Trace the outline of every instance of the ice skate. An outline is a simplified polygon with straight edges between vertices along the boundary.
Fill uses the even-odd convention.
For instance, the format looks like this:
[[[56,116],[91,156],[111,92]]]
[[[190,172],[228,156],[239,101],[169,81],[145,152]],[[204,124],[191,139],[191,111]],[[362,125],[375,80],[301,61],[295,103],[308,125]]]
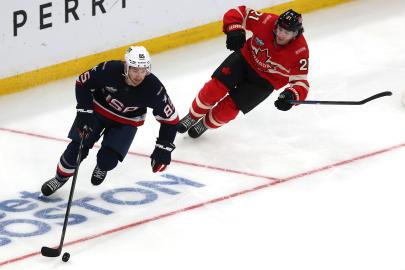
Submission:
[[[192,127],[192,126],[198,121],[194,119],[189,115],[191,114],[187,114],[186,116],[182,118],[178,124],[177,132],[178,131],[180,133],[184,133]]]
[[[204,123],[203,120],[201,120],[196,123],[198,124],[193,125],[188,131],[189,136],[193,138],[197,138],[201,136],[208,128],[207,127]]]
[[[105,171],[101,170],[97,165],[94,170],[92,175],[91,182],[94,185],[99,185],[103,182],[106,177],[107,173],[107,171]]]
[[[42,186],[41,191],[44,196],[49,196],[51,195],[64,185],[67,182],[68,178],[61,178],[57,176],[55,176],[55,177],[45,182]]]

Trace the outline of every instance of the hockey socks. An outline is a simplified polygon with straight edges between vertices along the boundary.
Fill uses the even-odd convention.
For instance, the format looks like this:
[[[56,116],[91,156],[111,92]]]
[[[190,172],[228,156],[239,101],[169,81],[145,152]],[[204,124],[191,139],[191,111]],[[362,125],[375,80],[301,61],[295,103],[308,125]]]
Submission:
[[[204,124],[209,128],[218,128],[232,120],[236,117],[239,112],[239,110],[229,95],[222,100],[213,108],[206,115],[203,120],[204,120]]]
[[[217,78],[213,78],[205,84],[196,97],[193,101],[190,110],[190,115],[193,119],[197,120],[204,116],[210,109],[228,93],[228,88],[221,82]]]
[[[64,152],[60,158],[57,168],[56,175],[61,179],[66,179],[66,180],[74,174],[74,171],[76,167],[76,161],[79,149],[79,144],[73,141],[68,144],[68,145]],[[81,157],[82,160],[86,158],[88,154],[89,149],[84,148]]]

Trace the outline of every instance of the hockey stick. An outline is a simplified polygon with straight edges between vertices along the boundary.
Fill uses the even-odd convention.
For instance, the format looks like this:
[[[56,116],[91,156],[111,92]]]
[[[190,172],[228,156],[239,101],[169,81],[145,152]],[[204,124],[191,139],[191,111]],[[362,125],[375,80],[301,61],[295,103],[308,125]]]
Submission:
[[[329,101],[309,100],[303,100],[305,101],[299,100],[289,100],[287,101],[291,104],[308,104],[327,105],[362,105],[366,103],[375,99],[380,98],[386,96],[391,96],[393,92],[387,91],[383,92],[381,92],[365,99],[360,101]]]
[[[77,166],[74,172],[74,174],[72,182],[68,201],[63,225],[62,233],[59,246],[57,248],[53,248],[44,246],[41,249],[41,253],[43,256],[50,257],[58,257],[61,253],[64,241],[66,230],[72,202],[74,192],[76,183],[76,181],[81,161],[81,157],[83,146],[83,142],[86,137],[88,134],[88,130],[86,126],[85,127],[81,135],[80,145],[79,146],[79,150],[76,161]]]

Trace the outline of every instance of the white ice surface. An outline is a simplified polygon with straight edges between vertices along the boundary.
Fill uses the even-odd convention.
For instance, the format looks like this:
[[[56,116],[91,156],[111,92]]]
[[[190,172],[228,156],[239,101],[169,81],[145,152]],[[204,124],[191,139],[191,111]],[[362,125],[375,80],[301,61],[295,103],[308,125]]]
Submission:
[[[304,15],[305,35],[310,47],[310,93],[308,99],[333,100],[360,100],[381,91],[393,91],[393,95],[359,106],[331,106],[301,105],[287,112],[277,111],[273,105],[277,92],[247,115],[241,116],[223,128],[209,132],[196,141],[182,134],[175,139],[177,148],[173,153],[173,161],[167,173],[199,183],[204,186],[175,185],[166,187],[179,193],[171,194],[154,190],[157,200],[143,205],[114,205],[101,200],[101,193],[119,188],[143,188],[138,181],[168,181],[168,179],[151,173],[148,155],[152,152],[159,125],[149,113],[144,126],[139,129],[129,154],[100,187],[92,187],[88,180],[94,167],[96,151],[92,151],[81,167],[74,198],[93,198],[89,203],[115,213],[105,215],[74,206],[71,212],[87,216],[86,222],[68,227],[66,242],[79,241],[63,248],[73,256],[67,264],[59,259],[41,257],[38,253],[42,245],[58,245],[61,231],[60,220],[43,220],[33,216],[34,211],[59,205],[36,201],[38,208],[32,211],[10,213],[1,208],[5,201],[20,198],[22,191],[38,192],[42,182],[52,177],[58,160],[66,145],[65,138],[74,116],[74,77],[20,93],[0,97],[0,240],[6,231],[25,232],[35,229],[29,224],[4,225],[6,220],[33,219],[44,221],[53,228],[47,234],[30,237],[13,237],[11,243],[0,247],[0,269],[277,269],[293,269],[330,270],[334,269],[405,270],[405,180],[404,176],[405,154],[405,110],[400,101],[405,85],[405,39],[403,35],[405,20],[405,1],[360,0],[355,2]],[[181,116],[186,113],[193,98],[215,69],[228,54],[223,37],[153,56],[153,71],[165,85]],[[65,187],[55,195],[66,200],[70,188]],[[134,194],[122,193],[120,200],[134,200]],[[115,229],[121,230],[92,239],[85,239]]]

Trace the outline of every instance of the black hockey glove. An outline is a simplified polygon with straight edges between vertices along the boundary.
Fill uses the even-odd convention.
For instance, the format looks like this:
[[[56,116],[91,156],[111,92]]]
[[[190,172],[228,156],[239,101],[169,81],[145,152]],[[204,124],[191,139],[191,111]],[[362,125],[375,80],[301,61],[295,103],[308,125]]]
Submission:
[[[288,90],[285,90],[280,94],[278,98],[274,103],[275,107],[280,110],[285,111],[287,111],[292,108],[293,104],[289,103],[288,100],[296,100],[296,98],[293,92],[287,89]]]
[[[228,32],[227,33],[226,44],[226,48],[230,50],[235,51],[240,50],[244,45],[246,41],[245,30],[241,29],[235,29],[237,30],[232,30]]]
[[[94,125],[94,117],[93,110],[91,109],[83,109],[78,106],[77,109],[76,122],[76,126],[79,130],[80,134],[81,133],[86,130],[87,134],[93,131]]]
[[[156,142],[155,148],[153,152],[150,157],[151,157],[151,161],[152,171],[155,173],[164,171],[170,163],[171,161],[171,152],[175,149],[175,145],[172,143],[165,141],[163,141],[158,138]]]

